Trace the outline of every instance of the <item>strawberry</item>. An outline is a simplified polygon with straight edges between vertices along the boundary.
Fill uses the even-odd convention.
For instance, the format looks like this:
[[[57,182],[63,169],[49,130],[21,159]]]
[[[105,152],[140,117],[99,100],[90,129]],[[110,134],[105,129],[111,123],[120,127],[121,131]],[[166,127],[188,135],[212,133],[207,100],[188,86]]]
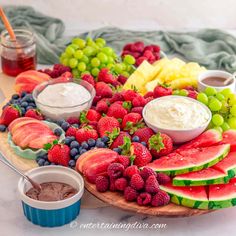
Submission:
[[[144,142],[148,143],[149,138],[153,135],[154,135],[154,133],[152,129],[148,127],[146,127],[136,130],[134,134],[133,133],[133,137],[136,136],[138,136],[140,140],[140,142]]]
[[[76,135],[76,140],[80,143],[85,142],[83,141],[88,141],[88,139],[95,139],[95,141],[98,137],[98,135],[97,131],[90,126],[85,126],[77,130]]]
[[[94,87],[95,87],[95,81],[92,75],[88,74],[83,74],[81,77],[81,79],[89,83]]]
[[[124,116],[128,113],[126,109],[121,105],[116,103],[115,103],[111,105],[108,110],[107,115],[108,116],[114,117],[118,119],[123,119]]]
[[[168,135],[160,133],[158,133],[154,135],[149,139],[148,144],[149,149],[151,152],[153,156],[153,157],[157,158],[161,156],[167,155],[173,151],[173,141]]]
[[[4,108],[0,118],[0,124],[8,126],[12,121],[20,117],[21,116],[21,112],[20,108],[16,105],[9,105],[11,106],[7,106]]]
[[[130,165],[130,158],[128,156],[120,155],[119,155],[116,160],[116,162],[117,162],[123,165],[125,169],[126,168]]]
[[[116,80],[113,76],[109,71],[110,70],[106,68],[102,68],[99,73],[97,79],[98,77],[98,81],[101,82],[105,82],[105,83],[114,85],[114,84]]]
[[[109,139],[109,143],[111,144],[110,149],[113,149],[123,145],[124,143],[124,137],[126,137],[130,138],[130,136],[127,132],[121,131],[117,130],[119,129],[114,129],[113,132],[112,132],[108,135]]]
[[[25,117],[29,117],[39,120],[43,120],[44,118],[42,114],[36,109],[30,109],[26,111],[25,116]]]
[[[123,119],[121,127],[124,129],[122,130],[126,130],[130,132],[130,134],[132,134],[139,128],[143,127],[144,125],[144,123],[142,123],[142,115],[141,115],[137,113],[130,113],[126,115],[125,115]]]
[[[144,97],[140,95],[137,95],[132,101],[133,108],[134,107],[144,107],[146,105],[146,101]]]
[[[153,97],[149,97],[145,99],[146,104],[153,100],[155,98]]]
[[[77,130],[79,129],[73,126],[71,126],[67,129],[66,134],[66,136],[74,136],[75,138],[76,134]]]
[[[195,99],[197,99],[198,92],[194,90],[188,90],[188,97]]]
[[[117,78],[117,79],[123,86],[125,84],[128,78],[122,75],[119,75]]]
[[[120,92],[116,92],[112,97],[110,101],[110,103],[113,103],[117,101],[124,101],[124,99],[121,93]]]
[[[70,149],[67,145],[63,144],[57,144],[52,147],[52,148],[48,150],[48,157],[49,161],[59,165],[68,166],[68,164],[70,160]]]
[[[127,90],[122,93],[122,94],[125,101],[132,101],[137,95],[137,93],[133,90]]]
[[[96,91],[96,96],[101,96],[102,98],[106,97],[110,98],[108,97],[112,97],[112,90],[110,86],[109,88],[109,85],[103,82],[97,82],[95,87]]]
[[[113,117],[105,116],[107,117],[102,117],[98,122],[97,129],[100,136],[101,137],[106,136],[108,132],[112,132],[115,128],[120,128],[120,125],[117,119]]]
[[[153,97],[154,96],[154,92],[152,91],[148,92],[144,95],[144,98]]]
[[[96,106],[96,105],[102,98],[99,94],[99,96],[96,95],[93,100],[92,105],[95,106]]]
[[[83,123],[87,123],[91,121],[98,121],[101,117],[100,112],[99,114],[96,110],[90,109],[87,111],[81,112],[80,117],[80,122]]]
[[[79,124],[80,123],[79,118],[75,117],[69,117],[66,121],[71,125],[75,124]]]
[[[164,96],[172,95],[172,88],[167,87],[165,86],[157,85],[154,90],[154,98],[156,98]]]
[[[102,113],[106,113],[109,107],[106,101],[101,100],[101,101],[98,102],[95,109],[96,109],[96,111],[102,114]]]
[[[143,107],[134,107],[131,109],[131,113],[137,113],[141,115],[142,115]]]

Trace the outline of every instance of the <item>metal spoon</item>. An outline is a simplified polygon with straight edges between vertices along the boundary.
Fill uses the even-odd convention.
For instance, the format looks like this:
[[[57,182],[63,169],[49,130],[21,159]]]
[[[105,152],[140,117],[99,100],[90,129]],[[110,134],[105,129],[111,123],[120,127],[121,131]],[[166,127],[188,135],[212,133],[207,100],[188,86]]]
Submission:
[[[42,188],[41,189],[41,185],[32,180],[30,177],[24,174],[13,166],[4,156],[0,150],[0,161],[13,170],[20,175],[25,179],[30,182],[33,187],[40,192]]]
[[[231,83],[231,81],[235,79],[236,73],[235,71],[232,76],[227,79],[223,82],[223,85],[227,85]]]

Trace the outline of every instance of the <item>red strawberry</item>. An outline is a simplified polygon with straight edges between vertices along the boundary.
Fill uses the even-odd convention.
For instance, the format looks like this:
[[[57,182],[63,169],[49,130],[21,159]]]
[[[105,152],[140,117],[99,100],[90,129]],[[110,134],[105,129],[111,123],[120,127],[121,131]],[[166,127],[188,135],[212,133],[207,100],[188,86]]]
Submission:
[[[96,95],[99,96],[104,97],[102,98],[107,97],[112,97],[112,90],[110,86],[109,88],[109,85],[103,82],[97,82],[95,87],[96,91]]]
[[[108,84],[114,84],[116,80],[110,72],[109,69],[105,68],[102,68],[99,73],[98,76],[98,81],[100,82],[104,82]]]
[[[141,115],[137,113],[130,113],[126,115],[125,115],[122,122],[122,126],[121,124],[123,130],[126,130],[130,132],[130,134],[132,134],[139,128],[143,127],[144,124],[142,122],[142,115]]]
[[[152,91],[148,92],[144,95],[144,98],[153,97],[154,96],[154,92]]]
[[[78,128],[71,126],[67,129],[66,134],[66,136],[74,136],[75,138],[76,135],[76,131],[77,133]]]
[[[76,135],[76,140],[80,143],[82,143],[84,141],[88,141],[88,139],[95,139],[95,141],[98,137],[98,135],[97,131],[90,126],[85,126],[77,130]]]
[[[154,90],[154,98],[156,98],[164,96],[172,95],[172,88],[162,86],[158,85],[157,85]]]
[[[52,148],[48,150],[48,157],[49,161],[59,165],[68,166],[68,165],[70,158],[70,149],[67,145],[63,144],[57,144],[52,147]]]
[[[75,124],[79,124],[79,118],[75,117],[69,117],[67,120],[68,123],[72,125]]]
[[[136,165],[132,165],[128,167],[124,170],[124,171],[123,175],[126,177],[130,178],[131,180],[131,177],[135,174],[139,174],[140,172],[137,166]]]
[[[107,115],[107,116],[114,117],[118,119],[123,119],[124,116],[128,113],[126,109],[121,105],[119,104],[115,103],[111,105],[108,110]]]
[[[146,101],[144,97],[140,95],[137,95],[132,101],[133,108],[134,107],[144,107],[146,105]]]
[[[101,101],[98,102],[95,109],[96,109],[96,111],[102,114],[102,113],[106,113],[109,107],[106,101],[101,100]]]
[[[89,83],[94,87],[95,85],[95,81],[92,75],[88,74],[83,74],[81,77],[81,79]]]
[[[116,128],[120,128],[120,125],[117,119],[113,117],[105,116],[107,117],[102,117],[98,122],[97,129],[100,136],[101,137],[105,136],[109,131],[110,133]]]
[[[130,165],[130,158],[128,156],[120,155],[117,157],[116,163],[117,162],[123,165],[125,169],[126,168]]]
[[[93,100],[92,105],[95,106],[96,106],[96,105],[102,98],[103,97],[99,96],[96,95]]]
[[[154,157],[157,158],[161,156],[167,155],[173,151],[173,141],[168,135],[160,133],[158,133],[154,135],[149,139],[148,145],[149,149]]]
[[[117,78],[117,79],[123,86],[125,84],[128,78],[122,75],[119,75]]]
[[[110,143],[111,143],[110,149],[113,149],[123,145],[124,143],[124,137],[126,137],[131,138],[129,134],[126,132],[122,131],[118,132],[116,130],[118,129],[114,129],[112,133],[109,134]]]
[[[149,138],[153,135],[154,135],[154,133],[152,129],[148,127],[144,127],[144,128],[139,129],[136,131],[135,132],[133,135],[134,136],[138,136],[140,140],[140,142],[144,142],[148,143]]]
[[[155,98],[153,97],[149,97],[145,99],[146,103],[146,104],[153,100]]]
[[[11,106],[7,106],[4,108],[0,118],[0,124],[6,125],[7,126],[14,120],[20,117],[21,115],[21,111],[19,107],[15,105],[9,105]]]
[[[197,99],[198,92],[193,90],[188,90],[188,97],[195,99]]]
[[[81,112],[80,117],[80,122],[83,123],[87,123],[91,121],[95,121],[97,122],[101,117],[100,113],[99,113],[95,110],[91,109],[87,110],[89,111]]]
[[[127,90],[122,93],[122,94],[125,101],[132,101],[137,95],[137,93],[133,90]]]
[[[44,118],[42,114],[36,109],[31,109],[27,110],[27,112],[25,113],[25,117],[29,117],[39,120],[43,120]]]
[[[121,93],[117,92],[118,93],[115,93],[112,97],[110,101],[110,103],[113,103],[117,101],[124,101],[123,95]]]
[[[131,113],[137,113],[141,115],[142,115],[143,107],[134,107],[131,109]]]

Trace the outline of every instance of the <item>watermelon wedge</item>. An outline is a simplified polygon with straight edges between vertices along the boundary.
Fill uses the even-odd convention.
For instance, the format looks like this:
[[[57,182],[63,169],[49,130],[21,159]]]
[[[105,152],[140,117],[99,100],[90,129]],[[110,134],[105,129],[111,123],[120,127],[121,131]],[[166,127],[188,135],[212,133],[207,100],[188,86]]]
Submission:
[[[236,152],[230,152],[226,157],[215,165],[209,168],[204,169],[202,170],[179,175],[173,178],[173,185],[178,186],[198,186],[216,184],[221,184],[228,183],[230,179],[236,175]]]
[[[222,139],[222,135],[218,130],[214,129],[209,129],[194,139],[187,143],[179,147],[178,150],[184,150],[192,148],[204,147],[208,147],[219,143]]]
[[[223,136],[223,140],[220,143],[222,144],[229,143],[231,147],[230,150],[232,151],[236,151],[236,130],[228,130],[224,132],[222,136]]]
[[[202,148],[195,148],[183,150],[178,150],[174,153],[172,153],[167,156],[162,157],[147,165],[147,166],[151,168],[157,172],[162,172],[174,176],[180,174],[188,173],[193,171],[197,171],[202,169],[207,168],[217,163],[225,157],[228,153],[230,148],[230,144],[223,144],[214,146]]]
[[[228,184],[213,185],[209,186],[209,203],[208,208],[211,209],[215,209],[231,207],[236,205],[236,178],[232,178]]]

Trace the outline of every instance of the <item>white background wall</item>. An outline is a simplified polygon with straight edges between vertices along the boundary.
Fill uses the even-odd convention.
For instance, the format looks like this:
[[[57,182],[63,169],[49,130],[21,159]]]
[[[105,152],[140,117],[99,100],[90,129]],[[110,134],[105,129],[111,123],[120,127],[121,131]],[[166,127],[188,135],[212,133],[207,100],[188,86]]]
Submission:
[[[200,28],[209,27],[229,29],[236,29],[236,0],[0,0],[0,4],[26,5],[30,5],[44,13],[53,16],[61,18],[66,23],[67,29],[67,33],[71,33],[77,30],[87,30],[107,25],[118,26],[123,28],[142,29],[156,29],[160,28],[165,29],[178,29],[189,28],[193,29]]]

